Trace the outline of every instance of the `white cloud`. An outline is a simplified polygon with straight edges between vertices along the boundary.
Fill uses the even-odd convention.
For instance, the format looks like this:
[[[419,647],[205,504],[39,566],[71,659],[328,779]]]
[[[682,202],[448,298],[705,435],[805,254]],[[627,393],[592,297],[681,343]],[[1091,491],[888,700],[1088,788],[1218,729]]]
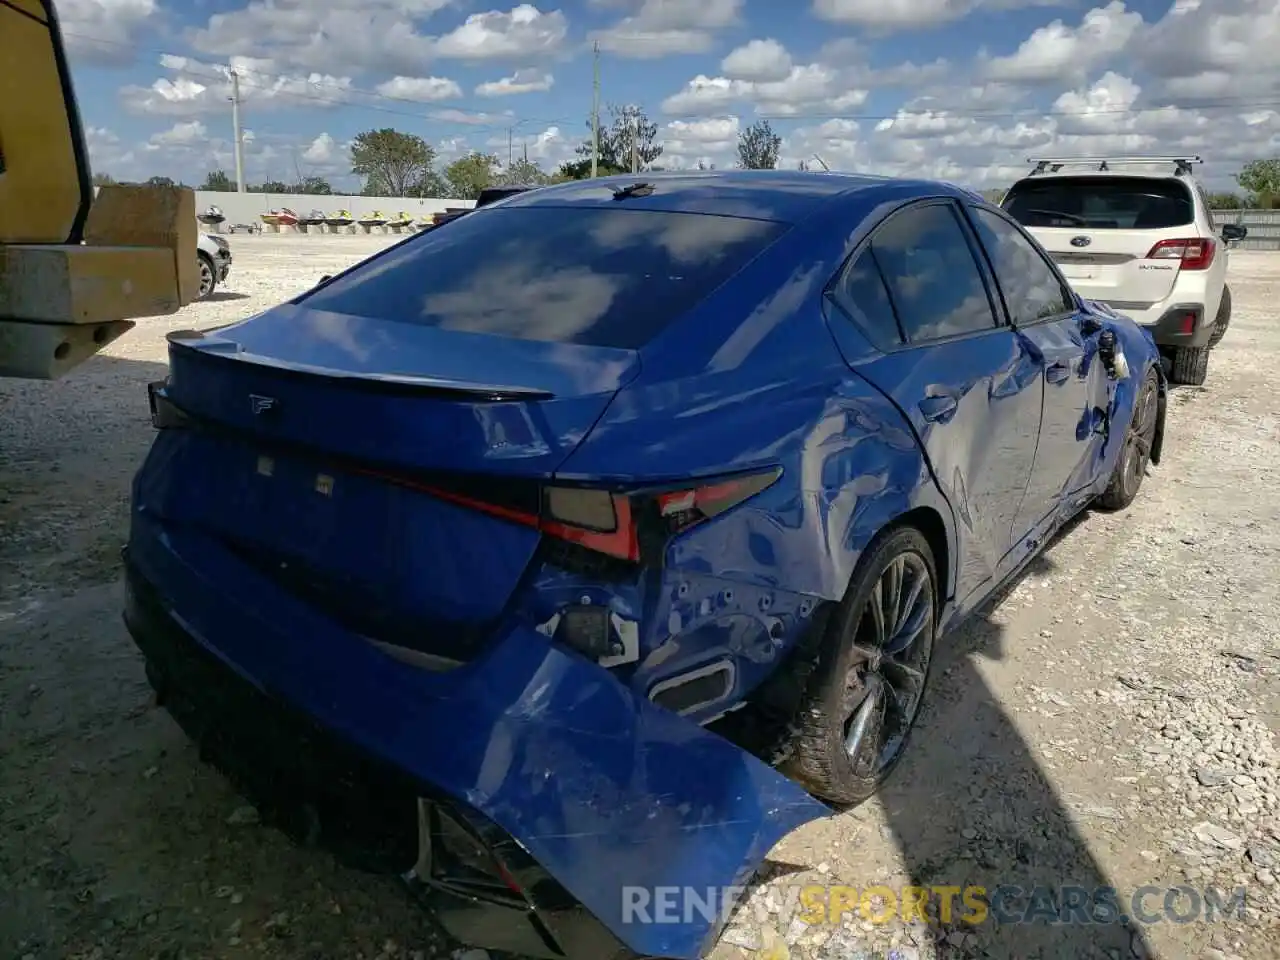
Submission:
[[[333,161],[337,151],[337,144],[334,138],[325,131],[315,138],[302,154],[302,159],[308,163],[315,164],[327,164]]]
[[[415,77],[398,76],[378,85],[375,91],[382,96],[392,98],[428,102],[452,99],[460,99],[463,95],[461,88],[454,80],[440,77]]]
[[[509,146],[513,160],[521,160],[527,155],[529,161],[537,164],[544,170],[550,172],[575,156],[576,142],[565,137],[559,126],[551,125],[533,137],[516,135],[511,141],[505,135],[491,137],[486,142],[485,146],[505,163]]]
[[[176,74],[173,78],[160,77],[148,87],[128,85],[119,90],[121,102],[132,113],[184,116],[227,112],[231,86],[227,68],[217,64],[205,63],[189,58],[167,54],[160,57],[160,65]],[[331,108],[355,102],[351,78],[313,72],[307,75],[275,75],[262,71],[263,59],[232,57],[229,64],[239,75],[240,96],[243,102],[259,109],[279,107]]]
[[[1272,104],[1280,92],[1280,6],[1273,0],[1172,0],[1147,23],[1130,2],[1095,0],[1043,15],[1018,45],[885,65],[875,46],[879,34],[927,19],[929,27],[976,10],[1050,5],[1049,0],[816,0],[812,7],[831,20],[864,28],[813,49],[791,51],[768,34],[748,32],[745,0],[587,0],[614,23],[596,36],[612,57],[655,58],[670,53],[700,53],[689,82],[662,101],[663,166],[732,165],[740,130],[757,117],[770,117],[784,140],[784,167],[819,154],[835,168],[944,177],[976,185],[1005,184],[1023,171],[1022,159],[1034,152],[1199,152],[1210,160],[1202,174],[1223,189],[1243,160],[1280,153],[1280,112]],[[568,42],[567,4],[480,0],[234,0],[242,9],[213,17],[188,38],[217,57],[163,56],[154,82],[122,89],[122,103],[133,112],[163,117],[174,127],[122,143],[95,127],[93,157],[111,173],[197,175],[229,151],[229,142],[207,132],[229,134],[227,61],[241,74],[242,96],[264,139],[245,154],[254,179],[292,171],[295,158],[340,177],[349,163],[346,144],[321,131],[337,121],[320,119],[302,136],[274,135],[271,110],[381,106],[383,96],[430,103],[421,109],[444,159],[480,147],[506,158],[507,128],[513,126],[515,155],[524,155],[523,125],[513,110],[472,110],[497,98],[552,90],[551,61]],[[527,136],[529,155],[549,169],[571,157],[583,131],[572,123]],[[138,12],[158,0],[62,0],[63,10],[79,6],[82,23],[108,8]],[[449,78],[445,58],[487,65],[466,91]],[[876,112],[893,114],[884,121],[862,118],[869,89],[877,91]],[[378,119],[353,111],[356,124]]]
[[[792,66],[783,79],[761,82],[698,75],[682,90],[662,101],[662,110],[669,115],[701,115],[719,113],[735,102],[752,102],[760,115],[785,116],[814,112],[839,112],[855,109],[864,103],[868,95],[867,90],[847,86],[839,72],[819,63]]]
[[[119,137],[109,129],[101,127],[87,126],[85,130],[87,146],[92,170],[98,174],[107,174],[120,179],[127,179],[132,171],[135,163],[135,156],[132,150],[123,145]]]
[[[507,14],[495,10],[468,16],[463,24],[438,39],[434,45],[436,56],[472,60],[507,59],[524,59],[556,53],[568,33],[567,19],[559,10],[543,13],[535,6],[525,3],[512,8]]]
[[[1059,18],[1037,29],[1011,55],[988,59],[984,66],[984,75],[994,81],[1028,83],[1046,83],[1061,79],[1083,78],[1095,66],[1105,63],[1123,51],[1144,22],[1141,14],[1128,10],[1122,0],[1113,0],[1108,5],[1087,11],[1077,27],[1069,27]]]
[[[789,75],[792,68],[792,58],[784,46],[772,38],[753,40],[729,53],[721,62],[722,74],[731,79],[752,82],[781,81]]]
[[[1280,5],[1272,0],[1176,0],[1163,18],[1139,31],[1131,50],[1146,71],[1162,79],[1165,92],[1184,100],[1233,97],[1275,97],[1280,83]]]
[[[202,122],[196,121],[178,122],[170,129],[156,134],[151,137],[149,142],[154,145],[165,146],[191,145],[206,142],[208,138],[208,130]]]
[[[975,114],[976,103],[966,108],[948,108],[927,97],[900,109],[892,119],[880,121],[868,130],[849,120],[834,119],[796,127],[784,139],[781,166],[792,167],[818,153],[832,168],[892,175],[922,176],[950,180],[978,187],[1005,186],[1026,173],[1025,157],[1047,151],[1067,155],[1164,154],[1179,152],[1203,155],[1213,164],[1199,173],[1211,189],[1234,189],[1230,178],[1246,160],[1280,151],[1280,136],[1273,125],[1280,116],[1273,111],[1195,110],[1148,98],[1138,82],[1112,70],[1094,81],[1062,92],[1048,108],[1003,117]]]
[[[57,9],[66,47],[74,62],[106,66],[128,65],[135,60],[137,34],[157,11],[157,0],[58,0]]]
[[[684,89],[663,100],[662,111],[668,114],[689,114],[714,113],[741,99],[745,99],[751,86],[742,81],[734,81],[724,77],[710,77],[700,74],[686,84]]]
[[[1071,6],[1071,0],[813,0],[813,14],[820,19],[885,31],[933,27],[956,20],[978,8],[1009,9],[1025,7]]]
[[[451,4],[452,0],[275,0],[253,0],[241,8],[211,16],[204,28],[189,32],[188,38],[195,50],[220,56],[271,56],[289,70],[328,72],[359,72],[367,69],[406,74],[417,72],[432,57],[435,39],[419,30],[420,24]]]
[[[699,163],[724,167],[732,164],[741,130],[740,119],[734,116],[687,121],[678,120],[668,123],[664,129],[662,163],[677,169],[697,167]]]
[[[553,86],[554,80],[552,74],[535,69],[522,69],[516,71],[511,75],[498,80],[480,83],[475,89],[475,95],[483,97],[493,97],[547,91]]]
[[[602,49],[626,57],[637,59],[656,59],[672,54],[691,54],[707,52],[714,42],[716,32],[739,22],[744,0],[641,0],[637,3],[629,2],[604,5],[634,7],[634,12],[607,29],[593,33],[591,39],[598,41]]]
[[[431,119],[444,123],[449,123],[479,126],[508,125],[514,122],[514,115],[508,111],[501,113],[472,112],[456,109],[444,109],[436,111],[431,114]]]

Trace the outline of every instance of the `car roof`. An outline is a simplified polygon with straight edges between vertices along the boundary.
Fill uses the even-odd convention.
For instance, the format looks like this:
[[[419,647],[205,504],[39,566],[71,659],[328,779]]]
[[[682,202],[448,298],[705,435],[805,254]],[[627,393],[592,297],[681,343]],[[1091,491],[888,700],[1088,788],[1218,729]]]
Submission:
[[[874,193],[896,187],[895,194],[902,196],[902,187],[916,186],[918,195],[972,196],[971,192],[947,183],[858,174],[765,170],[736,170],[728,171],[650,172],[571,181],[520,194],[503,201],[502,209],[530,206],[558,207],[589,206],[654,210],[739,216],[796,223],[823,206],[854,194],[861,198],[875,200]],[[653,184],[653,193],[632,194],[623,200],[615,199],[615,191],[638,183]]]

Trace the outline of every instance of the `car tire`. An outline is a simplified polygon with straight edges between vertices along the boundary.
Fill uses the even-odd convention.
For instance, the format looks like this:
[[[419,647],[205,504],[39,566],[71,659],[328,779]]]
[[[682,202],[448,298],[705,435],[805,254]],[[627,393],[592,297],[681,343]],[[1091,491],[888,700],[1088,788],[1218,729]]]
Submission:
[[[1155,368],[1150,368],[1135,399],[1133,414],[1126,428],[1121,451],[1106,488],[1096,501],[1097,506],[1108,511],[1118,511],[1127,508],[1136,497],[1146,473],[1154,443],[1158,422],[1159,400],[1159,379]]]
[[[1170,377],[1171,381],[1181,385],[1198,386],[1203,385],[1206,379],[1210,352],[1210,347],[1177,347],[1173,353],[1173,362]]]
[[[901,760],[926,691],[937,629],[939,597],[935,559],[927,539],[914,527],[904,526],[886,530],[865,550],[842,601],[825,630],[816,666],[793,725],[788,759],[779,768],[821,800],[838,807],[854,806],[872,796]]]
[[[198,299],[205,299],[217,288],[216,269],[211,258],[203,253],[197,253],[198,259],[200,282]]]
[[[1216,347],[1224,337],[1229,326],[1231,311],[1231,294],[1229,288],[1224,287],[1212,334],[1208,344],[1210,348]]]

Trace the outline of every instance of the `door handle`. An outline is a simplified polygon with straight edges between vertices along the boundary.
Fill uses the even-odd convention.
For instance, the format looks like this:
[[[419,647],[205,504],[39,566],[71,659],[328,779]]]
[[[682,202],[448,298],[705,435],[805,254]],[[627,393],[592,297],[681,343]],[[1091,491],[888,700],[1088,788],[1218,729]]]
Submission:
[[[945,394],[926,397],[920,401],[918,406],[925,420],[931,422],[939,422],[944,423],[950,420],[955,414],[959,403],[954,395]]]
[[[1069,365],[1065,363],[1058,362],[1050,365],[1046,370],[1046,378],[1050,383],[1057,384],[1065,382],[1071,375],[1071,369]]]

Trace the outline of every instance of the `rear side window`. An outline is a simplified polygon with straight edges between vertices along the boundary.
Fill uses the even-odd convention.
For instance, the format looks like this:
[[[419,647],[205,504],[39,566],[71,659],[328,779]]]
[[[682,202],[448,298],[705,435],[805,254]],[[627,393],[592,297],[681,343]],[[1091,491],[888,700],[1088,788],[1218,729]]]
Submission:
[[[704,298],[790,228],[784,223],[724,216],[613,208],[498,207],[473,212],[436,231],[429,231],[342,276],[300,300],[307,308],[522,339],[638,349]]]
[[[1177,180],[1131,177],[1055,177],[1042,180],[1024,180],[1014,185],[1001,203],[1003,208],[1023,225],[1029,227],[1078,227],[1093,230],[1118,229],[1167,229],[1194,223],[1194,207],[1191,194],[1185,184]]]
[[[908,341],[914,343],[994,328],[995,319],[983,280],[966,236],[950,204],[932,204],[907,209],[892,216],[872,237],[870,249],[883,274],[897,318]]]
[[[865,331],[874,344],[896,345],[903,342],[884,280],[870,249],[859,254],[841,276],[835,289],[836,300]]]

